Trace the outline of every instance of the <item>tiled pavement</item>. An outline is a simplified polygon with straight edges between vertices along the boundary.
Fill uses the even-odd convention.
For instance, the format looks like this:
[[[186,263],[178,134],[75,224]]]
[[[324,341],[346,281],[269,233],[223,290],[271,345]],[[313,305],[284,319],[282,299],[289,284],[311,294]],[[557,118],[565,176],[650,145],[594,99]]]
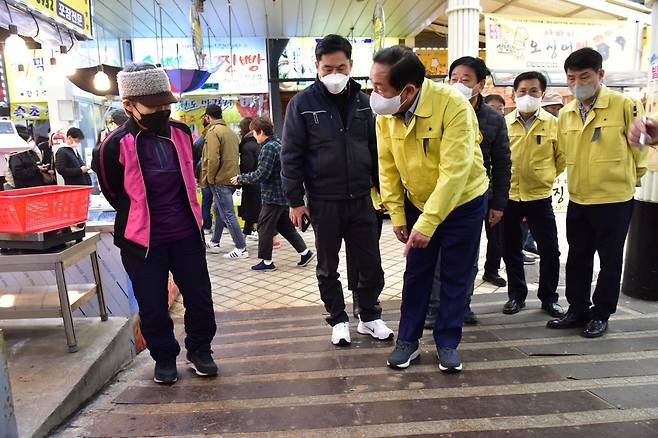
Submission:
[[[321,304],[313,262],[305,268],[297,268],[299,257],[288,243],[282,238],[282,248],[274,251],[274,262],[279,270],[266,273],[250,271],[250,266],[258,262],[257,255],[257,241],[247,241],[251,258],[239,260],[225,260],[222,254],[234,248],[229,234],[224,234],[221,242],[224,248],[221,254],[208,254],[208,262],[216,311],[261,309],[315,305]],[[381,295],[381,301],[400,299],[405,262],[402,253],[403,247],[394,236],[390,223],[385,221],[380,246],[382,257],[382,266],[385,272],[386,285]],[[498,288],[481,280],[482,269],[484,265],[486,250],[486,238],[483,232],[479,263],[480,271],[475,284],[477,294],[484,294],[496,292]],[[566,259],[567,249],[565,229],[565,214],[557,214],[557,220],[562,254],[561,258],[563,266]],[[526,268],[530,291],[537,291],[538,264]],[[351,293],[347,290],[343,248],[341,252],[339,270],[346,300],[351,301]],[[182,297],[179,297],[172,314],[183,317]],[[312,229],[302,234],[309,247],[313,248],[314,240]],[[505,276],[504,265],[500,275]],[[564,276],[560,277],[562,284]]]
[[[281,271],[274,277],[248,273],[249,261],[212,263],[217,305],[230,298],[242,311],[218,311],[217,316],[219,330],[212,346],[220,365],[220,378],[203,380],[191,374],[179,357],[180,382],[169,388],[152,383],[152,360],[143,354],[90,404],[54,435],[58,437],[152,436],[293,437],[372,437],[395,436],[477,438],[481,437],[556,438],[596,437],[658,438],[658,304],[623,298],[607,337],[585,341],[576,330],[552,331],[544,327],[547,316],[539,311],[539,302],[530,294],[527,310],[509,317],[499,313],[507,295],[481,286],[472,306],[480,316],[480,325],[465,328],[461,350],[466,369],[459,376],[438,373],[430,330],[423,333],[421,360],[403,373],[384,366],[393,343],[376,341],[354,333],[351,348],[336,348],[329,343],[329,329],[323,323],[315,294],[312,269],[296,269],[296,257],[285,249],[276,254]],[[383,315],[392,328],[397,328],[401,266],[400,246],[385,236],[382,244],[388,283]],[[238,286],[253,286],[242,294],[228,295]],[[182,341],[182,321],[177,319],[177,332]]]

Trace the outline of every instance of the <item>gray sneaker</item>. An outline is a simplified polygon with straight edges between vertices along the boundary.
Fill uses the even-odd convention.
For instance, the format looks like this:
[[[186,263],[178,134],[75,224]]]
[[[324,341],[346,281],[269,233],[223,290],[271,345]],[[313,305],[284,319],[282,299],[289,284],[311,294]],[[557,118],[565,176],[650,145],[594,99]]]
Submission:
[[[419,342],[408,342],[397,339],[394,351],[388,356],[387,365],[392,368],[401,369],[407,368],[413,360],[417,359],[420,355]]]
[[[449,373],[459,373],[462,369],[462,364],[460,356],[456,349],[452,348],[443,348],[437,347],[437,356],[439,360],[439,368],[442,372]]]

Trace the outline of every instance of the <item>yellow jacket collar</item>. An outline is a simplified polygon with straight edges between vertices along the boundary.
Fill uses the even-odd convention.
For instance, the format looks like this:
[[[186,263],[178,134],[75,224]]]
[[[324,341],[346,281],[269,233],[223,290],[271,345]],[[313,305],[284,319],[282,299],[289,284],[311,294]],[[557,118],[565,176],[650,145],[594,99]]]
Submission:
[[[420,117],[430,117],[432,114],[432,105],[433,101],[429,91],[433,84],[430,79],[424,79],[423,83],[420,90],[420,98],[416,110],[414,114]]]

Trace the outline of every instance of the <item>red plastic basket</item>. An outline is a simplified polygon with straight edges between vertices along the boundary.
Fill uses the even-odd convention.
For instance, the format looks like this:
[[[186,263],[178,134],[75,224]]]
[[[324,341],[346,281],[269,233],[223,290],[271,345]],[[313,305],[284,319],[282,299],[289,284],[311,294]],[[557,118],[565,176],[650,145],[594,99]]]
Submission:
[[[11,190],[0,192],[0,232],[11,233],[32,233],[49,231],[87,221],[91,186],[42,186],[38,187]]]

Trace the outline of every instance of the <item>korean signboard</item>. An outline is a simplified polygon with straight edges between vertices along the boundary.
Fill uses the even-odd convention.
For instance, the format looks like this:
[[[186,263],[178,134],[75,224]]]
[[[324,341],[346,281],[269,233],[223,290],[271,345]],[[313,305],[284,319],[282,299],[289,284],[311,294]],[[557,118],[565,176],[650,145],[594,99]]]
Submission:
[[[23,71],[18,71],[18,61],[12,57],[11,53],[5,52],[6,77],[10,104],[10,116],[15,120],[48,120],[47,107],[47,60],[49,55],[42,49],[30,51],[31,55],[28,62],[23,65]]]
[[[315,52],[315,48],[318,42],[322,38],[304,37],[299,37],[290,39],[278,62],[279,66],[279,79],[313,78],[317,75]],[[375,41],[371,38],[356,38],[350,40],[352,47],[352,51],[353,67],[351,73],[351,77],[368,77],[372,63],[373,52],[375,45]],[[309,83],[285,82],[281,82],[281,89],[288,91],[304,88]],[[395,38],[384,38],[384,46],[391,46],[397,44],[399,40]]]
[[[206,70],[212,73],[206,84],[210,85],[215,84],[213,88],[222,94],[257,93],[268,93],[268,86],[266,49],[265,40],[261,38],[233,38],[231,43],[228,38],[211,38],[210,43],[210,48],[205,48],[206,55],[205,64]],[[160,50],[160,42],[150,38],[136,38],[133,44],[133,57],[135,61],[142,62],[160,63],[165,69],[197,69],[197,61],[194,52],[192,40],[188,38],[165,38],[162,47],[164,51],[158,60],[158,54]]]
[[[221,96],[201,96],[190,98],[184,98],[172,106],[172,117],[192,127],[197,133],[201,133],[202,129],[201,120],[208,105],[213,104],[219,105],[222,109],[223,119],[228,125],[237,125],[246,117],[253,118],[264,115],[269,111],[269,94],[243,94],[230,96],[225,95]]]
[[[489,14],[485,16],[486,51],[488,67],[493,70],[524,70],[533,69],[553,71],[561,71],[565,60],[571,52],[586,47],[591,47],[600,52],[604,60],[604,68],[609,71],[624,71],[635,70],[638,45],[638,41],[636,24],[622,20],[586,20],[582,19],[510,16]]]
[[[92,36],[91,0],[14,0],[15,3],[21,3],[43,15],[76,32],[91,38]]]

